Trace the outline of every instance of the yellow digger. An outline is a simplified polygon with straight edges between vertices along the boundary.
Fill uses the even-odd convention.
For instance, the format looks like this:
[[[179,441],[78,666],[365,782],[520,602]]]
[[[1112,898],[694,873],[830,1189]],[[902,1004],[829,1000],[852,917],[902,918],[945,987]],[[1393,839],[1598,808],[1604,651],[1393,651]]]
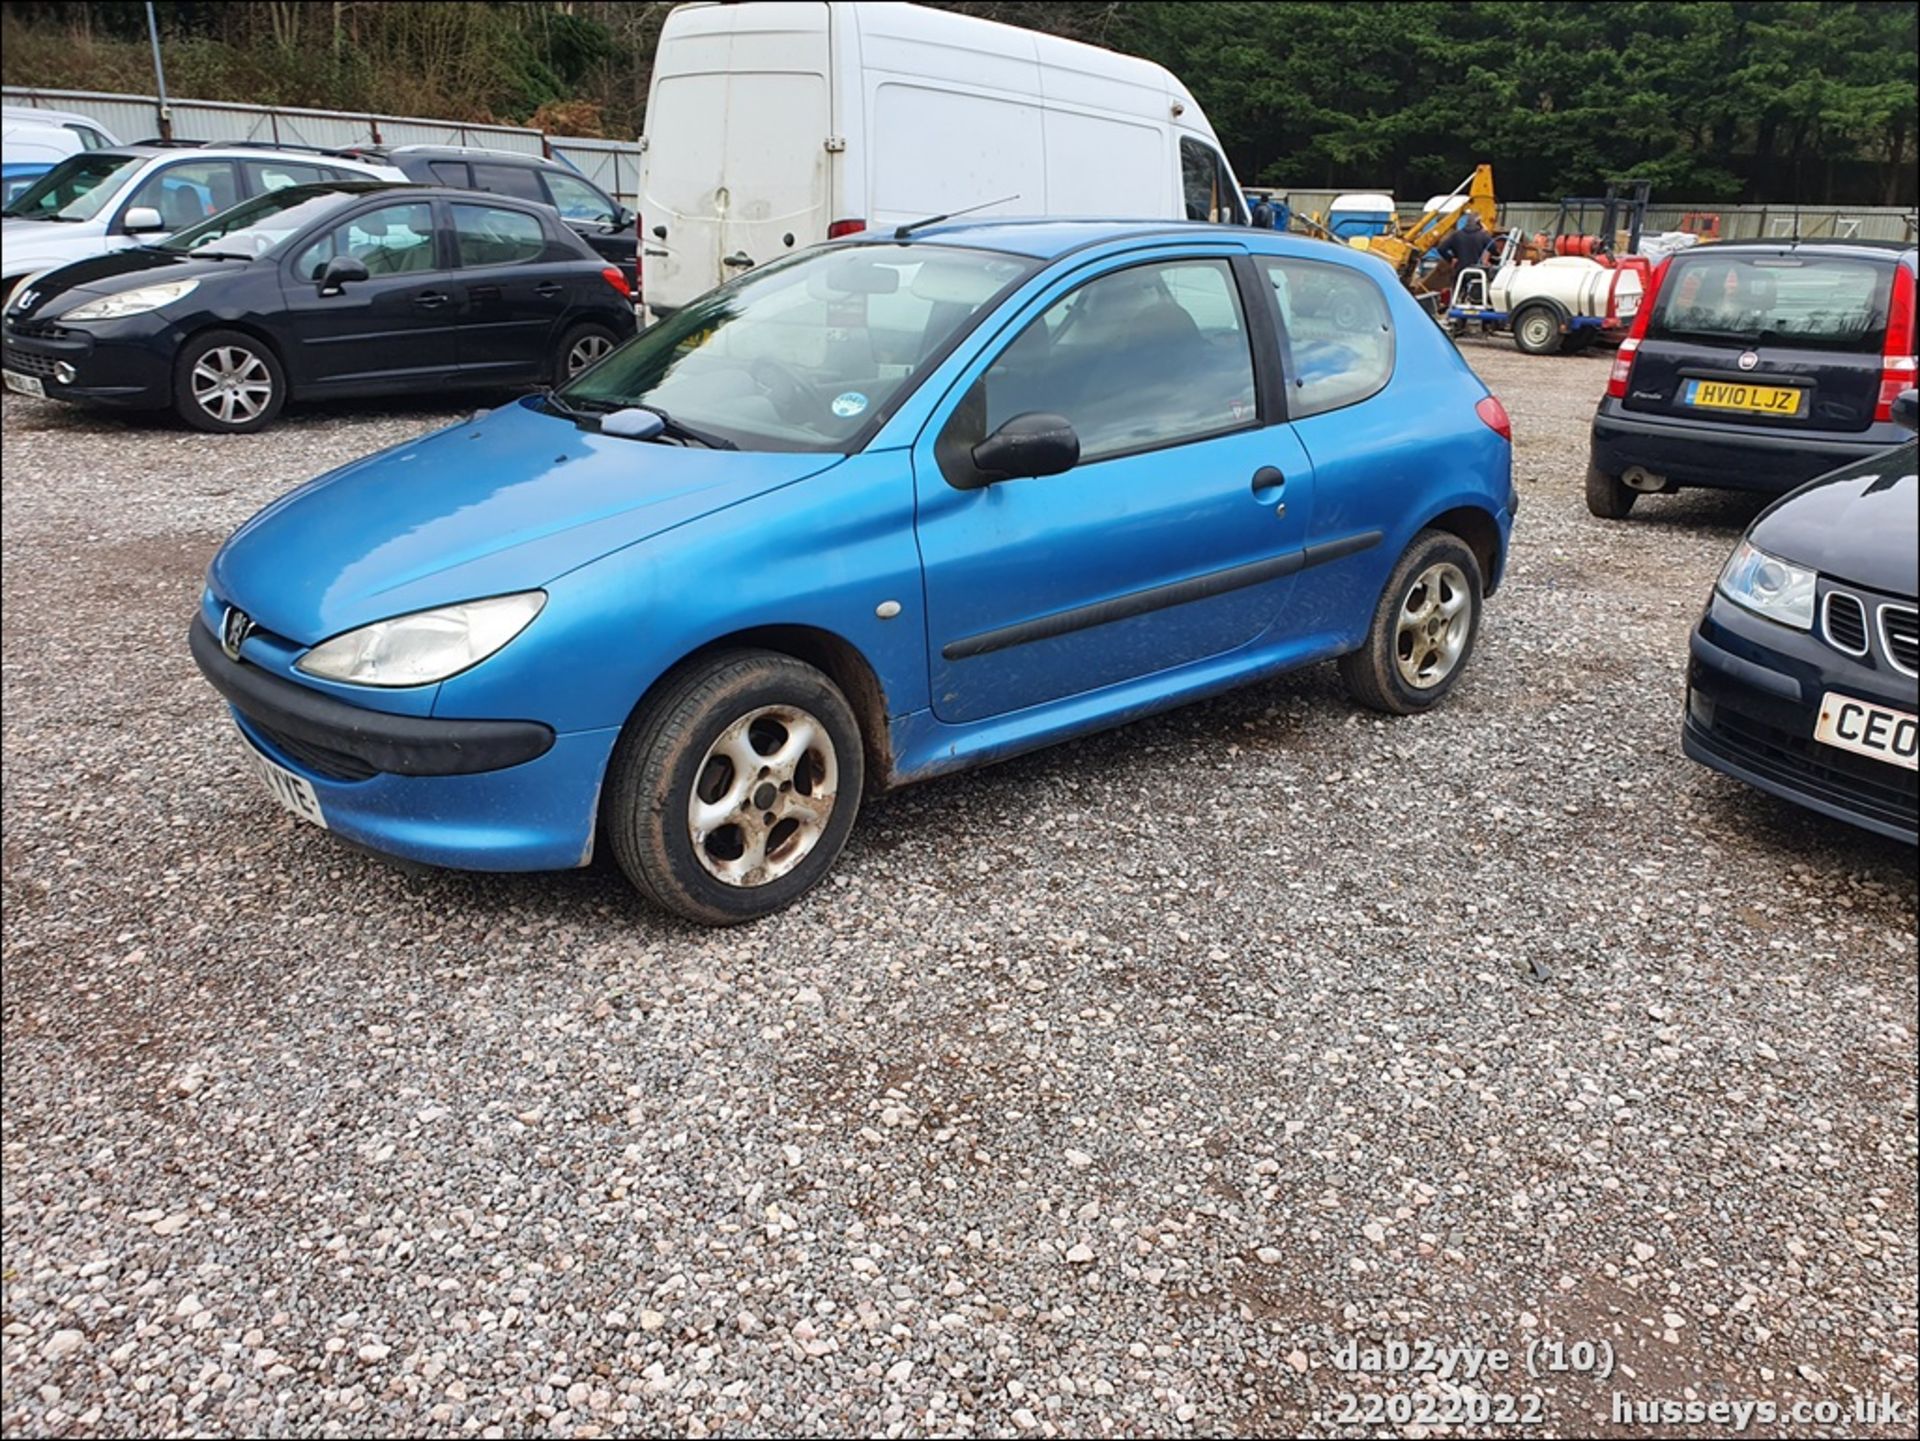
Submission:
[[[1470,211],[1478,215],[1489,232],[1495,228],[1497,205],[1491,164],[1481,164],[1450,193],[1429,201],[1419,219],[1384,233],[1351,237],[1346,243],[1355,248],[1366,250],[1385,259],[1406,286],[1419,298],[1438,293],[1426,284],[1421,274],[1421,260],[1452,233],[1462,216]]]

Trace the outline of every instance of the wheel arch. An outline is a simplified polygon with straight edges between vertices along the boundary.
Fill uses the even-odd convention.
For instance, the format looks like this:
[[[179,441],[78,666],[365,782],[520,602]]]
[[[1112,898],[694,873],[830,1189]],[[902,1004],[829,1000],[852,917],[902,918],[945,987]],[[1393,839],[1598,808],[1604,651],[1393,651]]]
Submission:
[[[177,380],[179,358],[191,344],[209,332],[224,330],[242,334],[259,343],[269,351],[280,368],[287,390],[286,399],[293,399],[296,389],[296,378],[287,354],[280,341],[265,327],[247,317],[228,317],[215,315],[206,317],[203,322],[195,324],[183,333],[175,349],[174,362]]]
[[[1461,505],[1441,512],[1426,521],[1423,529],[1444,531],[1457,537],[1472,551],[1480,567],[1487,596],[1495,593],[1503,578],[1506,553],[1499,523],[1491,512],[1479,505]]]
[[[856,645],[830,630],[802,624],[766,624],[732,631],[701,644],[661,672],[636,702],[628,718],[639,714],[664,685],[691,665],[722,652],[751,649],[774,651],[813,666],[829,677],[846,698],[860,728],[869,784],[878,789],[893,785],[893,761],[886,693],[873,666]]]

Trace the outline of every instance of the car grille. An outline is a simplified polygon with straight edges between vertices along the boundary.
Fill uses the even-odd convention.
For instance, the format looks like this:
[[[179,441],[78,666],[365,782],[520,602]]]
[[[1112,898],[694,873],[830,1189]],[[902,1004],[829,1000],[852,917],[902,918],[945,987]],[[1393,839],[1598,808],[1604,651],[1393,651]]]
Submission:
[[[40,377],[50,377],[53,373],[56,362],[54,357],[35,354],[9,347],[5,349],[3,357],[4,367],[15,372]]]
[[[1910,831],[1920,824],[1920,777],[1913,771],[1840,750],[1763,723],[1723,705],[1717,708],[1710,726],[1696,728],[1695,735],[1709,750],[1786,789]]]
[[[1827,640],[1836,648],[1851,655],[1864,656],[1869,648],[1867,615],[1864,604],[1858,597],[1843,591],[1830,591],[1824,600],[1824,623]]]
[[[248,721],[258,733],[289,758],[316,774],[337,781],[364,781],[378,774],[377,770],[358,757],[307,742],[265,725],[249,715]]]
[[[1920,636],[1917,632],[1917,613],[1914,607],[1883,604],[1880,608],[1880,621],[1883,644],[1896,668],[1911,676],[1920,673]]]

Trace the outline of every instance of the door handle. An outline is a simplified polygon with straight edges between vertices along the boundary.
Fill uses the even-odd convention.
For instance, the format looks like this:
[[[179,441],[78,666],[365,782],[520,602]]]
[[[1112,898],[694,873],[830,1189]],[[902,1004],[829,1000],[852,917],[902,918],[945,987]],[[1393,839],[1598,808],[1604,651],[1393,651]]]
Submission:
[[[1253,474],[1251,485],[1252,491],[1263,500],[1271,498],[1270,492],[1276,492],[1285,486],[1285,475],[1277,468],[1269,465],[1261,467]]]
[[[754,265],[755,261],[741,250],[732,255],[724,258],[721,263],[725,266],[733,268],[746,268]]]
[[[446,294],[438,292],[422,292],[414,297],[413,303],[417,306],[424,309],[434,309],[446,303],[449,298]]]
[[[564,286],[559,283],[551,281],[546,281],[538,284],[534,287],[535,293],[544,298],[550,298],[563,292]]]

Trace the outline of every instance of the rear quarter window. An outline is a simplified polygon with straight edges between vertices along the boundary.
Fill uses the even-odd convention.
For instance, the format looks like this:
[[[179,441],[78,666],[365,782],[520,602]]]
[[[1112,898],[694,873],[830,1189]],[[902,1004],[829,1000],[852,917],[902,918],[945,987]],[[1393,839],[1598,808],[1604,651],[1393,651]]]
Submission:
[[[1257,262],[1272,288],[1283,331],[1288,417],[1295,420],[1358,403],[1379,392],[1391,377],[1394,364],[1394,330],[1385,297],[1371,279],[1349,268],[1315,261],[1262,257]]]
[[[1886,330],[1894,264],[1867,258],[1751,256],[1728,252],[1680,258],[1663,286],[1648,328],[1649,338],[1667,338],[1746,346],[1774,343],[1787,346],[1878,353]]]

